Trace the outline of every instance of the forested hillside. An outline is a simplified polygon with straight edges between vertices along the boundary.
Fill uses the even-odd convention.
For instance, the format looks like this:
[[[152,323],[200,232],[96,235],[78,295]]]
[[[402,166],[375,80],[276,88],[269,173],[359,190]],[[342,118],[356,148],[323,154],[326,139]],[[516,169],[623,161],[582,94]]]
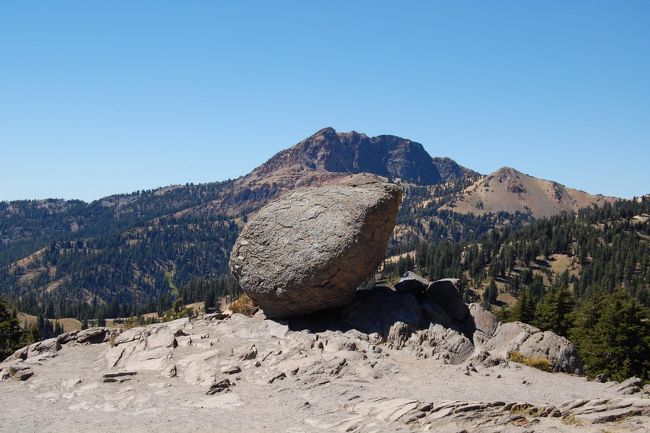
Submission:
[[[570,286],[578,299],[593,293],[612,292],[619,287],[645,305],[650,305],[650,197],[634,201],[620,201],[612,205],[582,209],[577,214],[565,213],[516,228],[506,226],[499,230],[492,230],[472,241],[448,241],[418,244],[416,255],[416,266],[434,278],[453,277],[466,279],[469,287],[487,287],[489,282],[494,281],[500,292],[518,296],[527,290],[534,299],[544,294],[544,288],[561,282]]]
[[[571,338],[578,347],[588,373],[593,376],[600,374],[620,380],[633,375],[650,378],[650,317],[648,311],[650,304],[650,196],[639,199],[583,209],[576,213],[565,213],[518,228],[507,227],[492,231],[471,241],[449,241],[418,244],[414,259],[407,256],[387,266],[386,271],[397,275],[410,268],[415,268],[434,279],[449,277],[459,278],[467,300],[482,302],[504,320],[520,320]]]
[[[177,297],[191,303],[201,295],[191,287],[209,286],[218,294],[233,294],[237,289],[228,276],[227,263],[231,247],[248,216],[273,199],[294,188],[314,186],[340,181],[351,173],[369,172],[400,184],[404,190],[404,198],[387,255],[398,255],[431,245],[435,247],[429,255],[456,248],[459,242],[473,242],[475,246],[468,254],[477,254],[479,241],[487,232],[496,238],[482,240],[481,257],[472,261],[470,276],[476,282],[494,274],[498,285],[514,285],[511,291],[517,294],[514,264],[506,272],[477,275],[492,261],[493,249],[511,232],[534,220],[532,212],[467,214],[456,213],[447,205],[482,176],[446,158],[432,158],[420,143],[394,136],[369,137],[355,132],[343,133],[325,128],[276,155],[250,173],[235,180],[197,185],[187,184],[107,197],[91,203],[60,200],[31,200],[0,203],[0,294],[21,311],[50,318],[73,317],[81,320],[132,315],[143,312],[166,310]],[[449,269],[436,265],[435,275],[443,276]],[[506,251],[506,259],[494,258],[495,265],[512,258]],[[430,260],[420,250],[419,260]],[[527,285],[526,273],[518,278]]]

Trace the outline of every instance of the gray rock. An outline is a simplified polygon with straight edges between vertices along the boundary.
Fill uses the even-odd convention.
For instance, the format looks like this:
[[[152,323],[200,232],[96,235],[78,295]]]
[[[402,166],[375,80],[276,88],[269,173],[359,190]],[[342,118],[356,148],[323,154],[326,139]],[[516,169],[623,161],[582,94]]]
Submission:
[[[230,375],[233,374],[239,373],[241,372],[241,368],[237,365],[228,365],[221,368],[221,373]]]
[[[450,327],[454,326],[454,322],[445,311],[439,305],[429,301],[424,301],[420,303],[422,310],[424,319],[430,323],[439,324],[445,327]]]
[[[442,308],[453,321],[462,322],[468,317],[469,311],[466,304],[465,304],[457,287],[457,279],[448,278],[439,280],[432,283],[428,286],[424,294],[425,300],[436,304]]]
[[[616,385],[615,386],[616,390],[621,393],[625,395],[629,395],[641,392],[644,385],[644,381],[637,377],[631,377]]]
[[[458,331],[444,327],[438,324],[431,324],[428,329],[418,331],[412,334],[406,346],[412,348],[415,352],[417,356],[422,357],[438,359],[451,364],[458,364],[464,361],[473,353],[474,349],[472,342],[466,337]]]
[[[230,379],[223,379],[222,381],[216,382],[210,386],[209,390],[205,393],[208,395],[212,395],[223,392],[229,392],[232,385],[232,383],[228,380]]]
[[[0,365],[0,368],[3,364],[7,363],[8,364],[18,360],[23,360],[27,358],[28,351],[30,346],[26,346],[16,350],[13,354],[6,358]]]
[[[376,269],[383,259],[388,239],[392,232],[401,199],[401,191],[396,185],[377,182],[356,184],[352,181],[348,184],[334,184],[316,188],[296,190],[269,204],[252,217],[244,228],[233,248],[230,261],[230,269],[244,290],[264,311],[267,316],[278,318],[307,314],[319,310],[344,306],[353,300],[356,288]]]
[[[387,345],[392,348],[396,349],[400,349],[405,346],[406,343],[413,332],[412,327],[403,322],[398,321],[391,326],[388,333],[387,340]]]
[[[55,353],[61,349],[61,345],[56,337],[52,338],[41,341],[34,343],[28,347],[27,355],[26,357],[28,358],[46,353]]]
[[[353,302],[341,310],[341,318],[344,323],[359,331],[368,334],[376,333],[385,338],[388,336],[390,328],[397,322],[402,322],[410,327],[415,328],[419,326],[423,316],[422,309],[413,295],[406,293],[399,294],[389,288],[380,286],[367,291],[359,291]]]
[[[583,370],[583,365],[576,348],[569,340],[550,331],[536,333],[532,335],[519,347],[518,351],[527,357],[546,357],[550,362],[554,371],[560,371],[577,374],[582,374]]]
[[[257,349],[255,345],[256,344],[252,344],[245,352],[240,355],[240,359],[243,360],[251,360],[256,358],[258,353]]]
[[[66,344],[75,340],[76,340],[76,337],[79,332],[80,331],[75,330],[73,331],[72,331],[61,334],[57,337],[58,341],[62,344]]]
[[[113,343],[115,346],[137,340],[139,340],[141,337],[145,328],[141,327],[136,327],[127,330],[123,332],[115,338]]]
[[[499,322],[494,314],[486,310],[478,304],[474,303],[469,305],[469,310],[475,329],[473,336],[474,343],[478,345],[482,344],[491,337],[493,336],[499,324]]]
[[[595,378],[594,380],[599,383],[606,383],[608,380],[607,376],[603,374],[598,374]]]
[[[31,367],[22,365],[16,365],[9,369],[10,376],[18,380],[23,381],[27,380],[32,377],[34,373]]]
[[[399,293],[413,293],[411,294],[419,295],[423,293],[431,283],[429,280],[412,271],[407,271],[395,285],[395,290]]]
[[[512,322],[499,325],[491,338],[484,343],[483,348],[506,358],[511,352],[518,352],[528,358],[545,358],[550,362],[553,371],[561,371],[570,373],[581,374],[583,370],[583,366],[576,348],[569,340],[550,331],[542,332],[534,326],[518,322]]]
[[[76,336],[76,342],[84,344],[96,344],[104,342],[108,329],[103,327],[94,327],[79,332]]]

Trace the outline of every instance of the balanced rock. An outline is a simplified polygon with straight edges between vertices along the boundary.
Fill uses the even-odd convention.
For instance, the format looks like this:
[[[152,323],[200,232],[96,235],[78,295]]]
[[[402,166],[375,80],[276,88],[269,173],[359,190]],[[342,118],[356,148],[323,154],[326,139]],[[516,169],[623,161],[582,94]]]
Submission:
[[[377,267],[383,259],[387,242],[394,227],[402,193],[395,184],[365,180],[359,183],[332,184],[317,188],[296,190],[267,205],[251,218],[243,230],[233,248],[230,261],[231,270],[243,289],[264,311],[267,316],[278,318],[306,314],[319,310],[343,306],[352,301],[356,289]]]

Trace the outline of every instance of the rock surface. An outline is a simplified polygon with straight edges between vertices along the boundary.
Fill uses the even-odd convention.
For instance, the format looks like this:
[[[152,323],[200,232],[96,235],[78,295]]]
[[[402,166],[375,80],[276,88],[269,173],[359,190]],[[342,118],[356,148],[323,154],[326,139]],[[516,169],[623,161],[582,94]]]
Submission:
[[[554,371],[561,371],[578,374],[582,374],[583,366],[576,349],[569,340],[549,331],[542,332],[534,326],[518,322],[498,324],[493,336],[483,345],[486,350],[507,358],[510,353],[517,352],[528,358],[544,358],[549,361]]]
[[[322,187],[294,191],[267,205],[248,221],[233,248],[230,263],[231,270],[243,289],[264,311],[267,316],[280,318],[311,313],[320,310],[343,306],[352,301],[356,289],[381,263],[389,236],[392,232],[401,199],[401,190],[393,184],[375,182],[365,183],[352,180],[347,184],[327,185]]]
[[[43,352],[2,363],[0,378],[6,373],[34,374],[29,378],[9,377],[0,383],[0,430],[14,433],[41,432],[175,432],[181,427],[187,431],[263,432],[268,431],[317,433],[334,432],[404,432],[417,431],[526,432],[645,432],[650,422],[650,399],[625,393],[640,382],[635,379],[616,385],[593,382],[569,374],[544,372],[510,362],[472,346],[471,340],[461,333],[434,323],[420,330],[414,323],[396,322],[389,328],[387,338],[351,328],[310,330],[295,324],[293,319],[283,323],[256,316],[251,318],[236,314],[182,320],[127,330],[118,335],[109,330],[109,340],[95,344],[79,343],[73,338],[58,337],[59,345],[47,343],[55,352]],[[500,343],[510,336],[533,332],[527,327],[498,325],[505,330],[494,334]],[[186,345],[169,343],[182,338]],[[478,306],[470,305],[470,312],[476,313]],[[398,299],[411,294],[394,294]]]
[[[395,284],[395,290],[398,292],[411,293],[417,296],[423,293],[432,282],[414,272],[408,270],[400,279],[398,283]]]

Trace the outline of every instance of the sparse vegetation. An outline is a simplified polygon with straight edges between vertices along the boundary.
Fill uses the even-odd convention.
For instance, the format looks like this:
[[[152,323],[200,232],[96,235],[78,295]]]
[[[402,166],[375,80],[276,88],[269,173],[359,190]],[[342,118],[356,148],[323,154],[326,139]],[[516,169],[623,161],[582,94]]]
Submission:
[[[547,358],[539,357],[527,357],[519,352],[515,351],[508,354],[508,359],[515,362],[531,367],[544,371],[552,371],[552,366],[550,362]]]
[[[251,316],[255,314],[259,308],[249,296],[244,293],[229,305],[229,308],[232,313],[238,313],[243,314],[247,316]]]

